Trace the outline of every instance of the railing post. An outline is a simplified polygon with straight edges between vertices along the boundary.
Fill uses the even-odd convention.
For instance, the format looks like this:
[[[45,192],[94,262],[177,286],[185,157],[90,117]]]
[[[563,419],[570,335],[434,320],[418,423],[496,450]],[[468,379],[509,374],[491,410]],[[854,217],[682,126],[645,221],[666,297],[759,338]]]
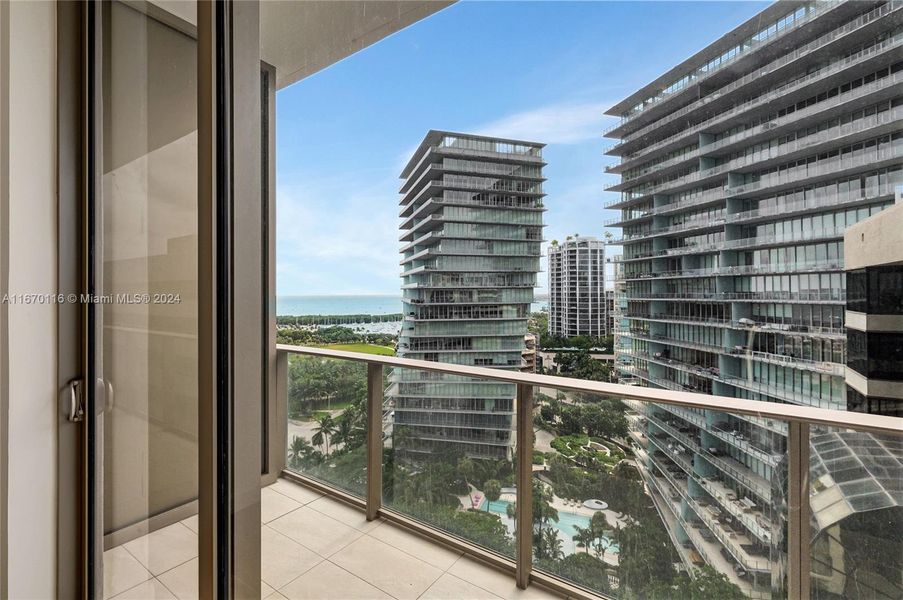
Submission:
[[[516,511],[516,586],[524,590],[529,584],[532,564],[533,525],[532,472],[533,437],[533,384],[517,384],[516,409],[516,488],[517,492]]]
[[[275,418],[268,421],[274,425],[274,430],[267,433],[270,453],[269,474],[275,478],[286,468],[287,454],[286,449],[292,444],[288,437],[288,406],[289,384],[289,353],[284,351],[276,351],[275,391],[274,404]]]
[[[367,391],[367,483],[366,516],[367,520],[371,521],[377,518],[381,507],[382,487],[382,475],[383,425],[382,421],[383,401],[383,365],[368,362]]]
[[[809,444],[810,427],[808,423],[791,421],[788,424],[788,451],[787,550],[788,562],[787,581],[787,598],[809,598],[810,576],[810,529],[809,480],[810,465]]]

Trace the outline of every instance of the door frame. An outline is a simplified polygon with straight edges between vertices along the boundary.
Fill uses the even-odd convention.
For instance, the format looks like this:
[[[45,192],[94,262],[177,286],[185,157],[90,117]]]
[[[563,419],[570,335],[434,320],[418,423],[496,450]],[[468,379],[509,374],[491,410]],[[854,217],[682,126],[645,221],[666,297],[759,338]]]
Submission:
[[[272,473],[276,449],[265,450],[263,434],[266,396],[274,397],[272,368],[267,357],[275,306],[265,308],[261,319],[261,299],[270,298],[274,217],[272,185],[267,185],[267,198],[262,198],[262,160],[270,172],[271,138],[261,136],[261,65],[259,61],[259,14],[257,2],[198,2],[196,34],[198,41],[198,415],[199,592],[201,598],[260,598],[260,492],[262,477]],[[59,210],[58,293],[91,293],[99,255],[90,252],[98,220],[93,213],[101,202],[102,82],[101,2],[57,2]],[[92,512],[103,498],[102,477],[88,442],[102,434],[103,388],[86,386],[86,420],[76,424],[66,417],[68,382],[75,378],[95,379],[91,346],[97,337],[92,306],[80,303],[59,305],[58,381],[60,390],[57,584],[58,598],[96,598],[102,588],[103,531],[90,526],[103,523]],[[156,19],[161,9],[150,2],[124,2]],[[232,144],[232,140],[261,139],[262,144]]]
[[[83,12],[86,6],[79,2],[57,2],[57,57],[58,207],[57,290],[60,295],[79,294],[82,290],[82,269],[83,227],[82,210],[84,178],[84,127],[85,109]],[[57,558],[57,597],[63,599],[86,596],[84,518],[83,456],[84,434],[80,424],[69,421],[66,415],[63,392],[70,381],[82,376],[84,347],[82,310],[79,303],[58,303],[58,386],[60,397],[58,416],[58,485],[57,508],[58,533]]]

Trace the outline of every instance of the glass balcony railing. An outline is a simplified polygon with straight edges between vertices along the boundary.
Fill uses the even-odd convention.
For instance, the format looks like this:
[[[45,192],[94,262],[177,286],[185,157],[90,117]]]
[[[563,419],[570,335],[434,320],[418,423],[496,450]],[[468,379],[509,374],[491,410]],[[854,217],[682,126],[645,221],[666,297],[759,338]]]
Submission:
[[[763,74],[767,74],[819,49],[840,37],[887,15],[903,7],[903,2],[892,0],[833,31],[804,45],[755,71],[748,74],[720,89],[720,97],[760,79]],[[867,58],[897,45],[903,40],[898,36],[879,42],[841,60],[833,63],[736,106],[715,118],[701,123],[699,127],[707,127],[722,119],[734,116],[777,97],[787,95],[797,88],[818,79],[840,71]],[[711,100],[704,97],[629,135],[618,145],[640,139],[656,128],[668,122],[683,118],[688,114],[706,105]],[[641,151],[628,156],[631,158],[655,149],[658,144],[643,148]],[[684,135],[691,132],[687,131],[678,135]]]
[[[732,160],[718,166],[693,172],[686,175],[644,188],[642,194],[647,195],[660,193],[716,178],[733,171],[748,170],[759,163],[784,159],[805,150],[815,152],[819,146],[838,143],[844,138],[859,134],[865,134],[884,125],[895,123],[903,119],[903,109],[894,109],[862,118],[777,145]],[[608,186],[605,190],[616,191],[635,183],[635,179]]]
[[[643,365],[618,364],[633,386],[313,348],[277,347],[278,401],[286,428],[286,466],[296,479],[365,510],[368,519],[395,520],[435,541],[486,561],[522,588],[534,583],[563,595],[626,599],[700,588],[718,598],[799,598],[842,584],[894,590],[891,573],[900,568],[901,544],[892,491],[902,476],[903,438],[898,418],[689,393],[690,383],[661,378],[656,363],[635,357]],[[745,430],[764,422],[785,441],[773,448]]]
[[[713,152],[729,146],[766,133],[773,134],[775,130],[786,125],[792,125],[802,119],[854,101],[879,91],[895,87],[903,83],[903,74],[896,73],[842,93],[782,117],[777,117],[754,127],[731,135],[700,147],[695,150],[645,168],[635,174],[634,178],[654,173]],[[684,138],[689,134],[710,125],[712,121],[721,121],[722,114],[713,119],[643,148],[642,155],[646,155],[656,149],[668,146]],[[622,161],[616,168],[608,167],[605,172],[621,171],[631,163],[636,163],[638,156]]]
[[[701,277],[723,275],[729,276],[745,274],[767,274],[791,272],[826,272],[843,270],[843,261],[839,259],[828,259],[821,261],[803,261],[772,263],[764,263],[749,265],[726,266],[696,269],[689,269],[655,272],[645,272],[630,274],[625,277],[625,281],[658,278],[663,279],[689,277]],[[736,292],[734,297],[740,298],[745,297],[743,292]]]

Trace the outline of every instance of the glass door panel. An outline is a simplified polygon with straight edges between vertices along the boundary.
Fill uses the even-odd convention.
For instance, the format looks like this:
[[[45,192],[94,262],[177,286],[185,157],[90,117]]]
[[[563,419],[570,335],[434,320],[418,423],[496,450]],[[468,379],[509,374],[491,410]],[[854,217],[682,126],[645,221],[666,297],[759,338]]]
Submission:
[[[102,171],[100,198],[95,214],[95,284],[102,302],[94,308],[99,336],[94,349],[102,406],[96,408],[96,485],[102,488],[102,510],[96,510],[94,530],[103,535],[103,595],[108,598],[129,590],[136,597],[180,596],[175,587],[197,579],[198,422],[197,255],[198,226],[197,53],[196,39],[186,33],[191,27],[173,28],[177,17],[166,13],[165,23],[125,3],[113,2],[103,8],[101,57]]]

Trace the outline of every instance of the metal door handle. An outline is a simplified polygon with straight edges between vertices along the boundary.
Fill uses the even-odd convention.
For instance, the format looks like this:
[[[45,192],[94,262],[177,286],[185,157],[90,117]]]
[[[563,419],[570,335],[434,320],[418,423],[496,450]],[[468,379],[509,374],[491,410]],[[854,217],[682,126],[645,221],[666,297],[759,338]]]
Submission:
[[[114,407],[114,392],[112,382],[108,380],[105,382],[106,392],[106,400],[105,404],[106,408],[106,412],[111,412]]]
[[[69,395],[68,420],[72,422],[81,422],[84,418],[83,383],[81,379],[74,379],[68,383],[69,391]]]

